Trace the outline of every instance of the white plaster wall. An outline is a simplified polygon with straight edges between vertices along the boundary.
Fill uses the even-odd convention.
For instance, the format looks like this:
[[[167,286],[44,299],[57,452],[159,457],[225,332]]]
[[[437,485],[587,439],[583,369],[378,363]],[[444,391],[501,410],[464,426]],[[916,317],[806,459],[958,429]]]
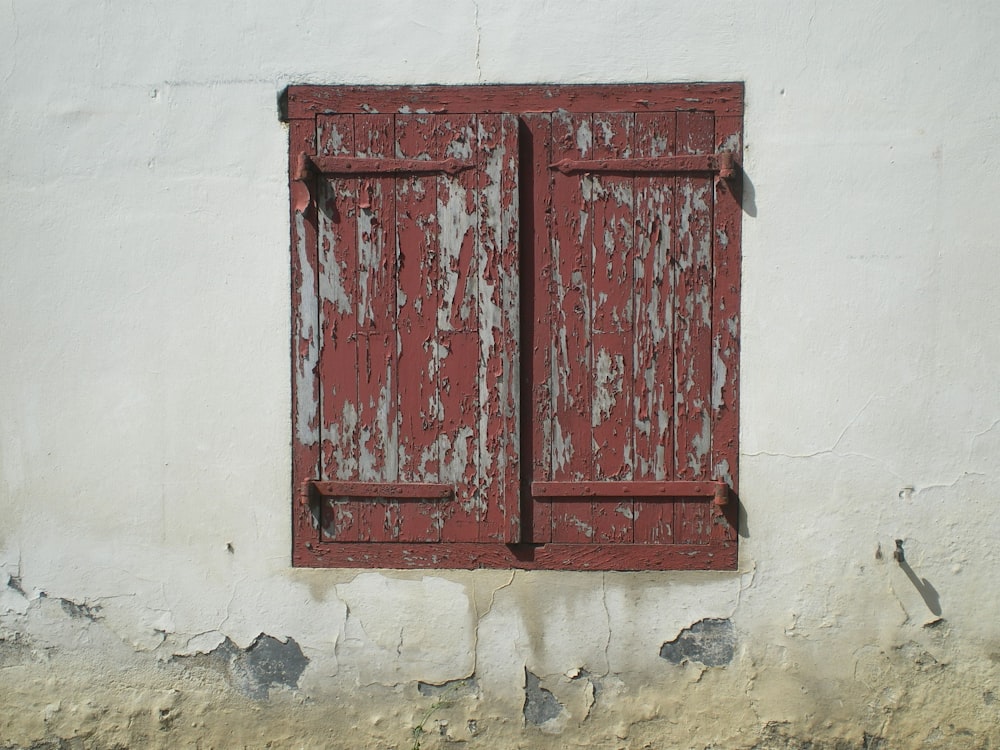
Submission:
[[[393,739],[424,711],[412,684],[477,676],[482,711],[525,746],[546,741],[533,726],[521,728],[525,668],[547,680],[570,716],[551,728],[621,744],[646,740],[638,726],[683,726],[684,736],[748,746],[767,730],[860,740],[862,734],[957,747],[963,731],[996,740],[999,712],[985,696],[997,689],[1000,636],[994,613],[1000,573],[999,518],[993,509],[1000,451],[1000,305],[993,290],[1000,272],[995,184],[1000,173],[1000,5],[993,2],[618,2],[518,0],[503,2],[9,2],[0,9],[0,562],[11,583],[0,596],[0,644],[18,641],[100,662],[98,625],[135,652],[167,663],[173,655],[212,651],[226,638],[246,648],[260,632],[297,641],[310,661],[298,688],[312,701],[353,689],[359,717],[382,688],[404,708],[394,720],[358,720],[357,736]],[[285,127],[277,119],[276,96],[289,83],[657,82],[743,79],[746,85],[741,499],[747,514],[739,574],[553,574],[294,571],[289,568],[289,288]],[[701,618],[731,618],[737,633],[737,659],[721,671],[674,667],[657,656],[661,644]],[[96,609],[81,635],[39,614],[57,597]],[[938,594],[939,618],[890,555],[896,538],[904,539],[909,564]],[[593,709],[567,676],[576,668],[601,677],[605,697]],[[32,684],[41,669],[33,655],[0,672],[0,683]],[[0,741],[30,743],[50,730],[12,721],[0,727]],[[53,705],[61,688],[41,686],[23,705]],[[705,719],[706,696],[727,696],[732,708]],[[942,669],[928,673],[927,653]]]

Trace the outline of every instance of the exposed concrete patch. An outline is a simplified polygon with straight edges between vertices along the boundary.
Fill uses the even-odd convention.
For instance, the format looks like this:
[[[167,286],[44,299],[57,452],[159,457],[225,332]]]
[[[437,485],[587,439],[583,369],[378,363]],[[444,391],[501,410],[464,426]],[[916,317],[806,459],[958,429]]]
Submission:
[[[675,664],[680,664],[686,661],[699,663],[708,667],[725,666],[733,660],[735,649],[735,635],[733,625],[729,619],[705,619],[694,623],[691,627],[683,629],[676,638],[663,644],[659,656]]]
[[[524,719],[529,723],[539,726],[558,719],[563,712],[563,707],[550,691],[540,686],[540,678],[528,670],[525,670],[526,681],[525,686],[525,700],[523,708]]]
[[[468,678],[447,681],[440,684],[427,683],[421,681],[417,683],[417,689],[420,695],[445,700],[451,700],[467,696],[479,694],[479,687],[474,674]]]
[[[768,724],[763,728],[760,740],[748,750],[888,750],[888,746],[884,738],[864,732],[859,740],[842,739],[825,741],[821,739],[808,739],[801,737],[788,735],[784,732],[788,727],[781,723],[774,722]]]
[[[0,633],[0,668],[26,663],[32,659],[31,647],[24,634],[15,631],[7,633]]]
[[[309,662],[294,639],[289,638],[284,642],[262,633],[245,649],[241,649],[228,637],[216,648],[204,655],[174,657],[195,662],[204,660],[224,667],[232,685],[245,695],[255,700],[266,700],[269,696],[269,689],[273,686],[296,688],[300,677]]]
[[[101,607],[96,605],[92,606],[85,603],[81,604],[64,598],[59,598],[58,601],[64,612],[73,617],[82,618],[95,621],[99,618]]]

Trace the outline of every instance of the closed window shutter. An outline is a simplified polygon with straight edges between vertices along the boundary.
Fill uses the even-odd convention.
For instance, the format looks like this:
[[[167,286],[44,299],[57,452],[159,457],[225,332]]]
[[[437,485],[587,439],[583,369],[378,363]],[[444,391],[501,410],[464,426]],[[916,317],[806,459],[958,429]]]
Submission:
[[[289,89],[293,378],[293,562],[297,565],[383,567],[515,567],[551,569],[734,569],[737,561],[738,350],[742,84],[658,84],[629,86],[293,87]]]
[[[310,490],[319,500],[320,542],[510,542],[518,540],[517,331],[518,327],[516,184],[517,125],[511,115],[340,114],[316,117],[317,224],[319,323],[319,475]]]
[[[722,485],[732,480],[719,469],[729,450],[716,442],[712,432],[723,407],[721,393],[713,397],[713,384],[726,377],[725,364],[712,350],[723,323],[714,292],[717,257],[725,253],[716,224],[715,118],[711,112],[557,112],[526,117],[533,144],[535,178],[543,180],[545,197],[536,199],[535,222],[541,218],[546,239],[534,252],[535,308],[533,395],[534,438],[532,540],[543,543],[700,545],[712,542]]]

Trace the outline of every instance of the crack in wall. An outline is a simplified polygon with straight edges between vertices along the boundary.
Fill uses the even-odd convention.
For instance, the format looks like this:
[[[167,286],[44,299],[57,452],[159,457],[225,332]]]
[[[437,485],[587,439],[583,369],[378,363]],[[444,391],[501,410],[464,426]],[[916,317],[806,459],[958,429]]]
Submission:
[[[481,64],[481,47],[482,29],[479,20],[480,7],[478,2],[474,2],[474,23],[476,44],[475,49],[475,64],[477,76],[477,83],[481,83],[483,79]]]
[[[605,661],[604,672],[600,676],[605,677],[610,674],[610,660],[609,656],[610,646],[612,639],[612,625],[610,612],[607,601],[607,587],[606,582],[607,573],[602,571],[602,603],[606,617],[607,627],[607,638],[604,647],[604,655]]]
[[[10,46],[11,54],[11,67],[4,77],[3,81],[6,85],[13,76],[17,68],[18,60],[17,56],[18,44],[20,36],[20,28],[17,15],[15,0],[11,0],[10,4],[11,16],[13,22],[14,36]]]
[[[517,571],[513,569],[507,582],[500,586],[495,588],[491,593],[489,605],[484,612],[479,612],[476,591],[476,576],[472,576],[472,604],[476,619],[473,640],[473,665],[472,674],[474,675],[478,670],[478,657],[480,628],[485,617],[489,615],[493,608],[495,601],[498,592],[511,586],[514,582]]]

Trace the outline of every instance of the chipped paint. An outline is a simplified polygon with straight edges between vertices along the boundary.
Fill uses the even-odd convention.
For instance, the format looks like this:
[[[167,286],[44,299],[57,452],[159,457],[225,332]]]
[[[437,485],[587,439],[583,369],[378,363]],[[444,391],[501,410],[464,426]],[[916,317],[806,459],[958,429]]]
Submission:
[[[531,481],[671,481],[733,476],[737,314],[731,276],[720,286],[737,233],[724,184],[703,171],[721,146],[738,148],[738,135],[711,110],[607,112],[573,106],[520,115],[418,113],[408,104],[368,108],[397,114],[322,114],[316,116],[317,165],[346,163],[340,156],[396,160],[368,176],[324,176],[318,216],[322,471],[325,477],[411,483],[443,481],[456,486],[452,501],[328,498],[323,504],[323,538],[376,545],[406,541],[520,541],[559,544],[607,545],[731,545],[735,540],[732,524],[715,524],[705,498],[551,498],[544,505],[520,496],[520,450],[531,452]],[[528,261],[518,261],[518,241],[530,241]],[[523,373],[531,372],[531,392],[521,399]],[[586,172],[558,167],[572,162],[589,165]],[[531,514],[522,537],[521,505]],[[396,560],[427,560],[410,550]],[[533,354],[526,365],[520,354],[527,346]],[[323,548],[323,560],[341,553]],[[519,152],[521,137],[531,148]]]

